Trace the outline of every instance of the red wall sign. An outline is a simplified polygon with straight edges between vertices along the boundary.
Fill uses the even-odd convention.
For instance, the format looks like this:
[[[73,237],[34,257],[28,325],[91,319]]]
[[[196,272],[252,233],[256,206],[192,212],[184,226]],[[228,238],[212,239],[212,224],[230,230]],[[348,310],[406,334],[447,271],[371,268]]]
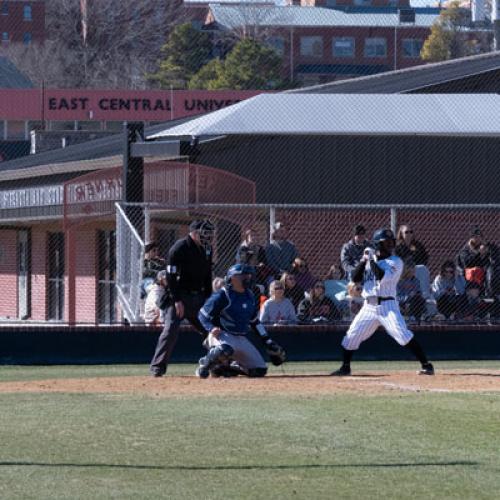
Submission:
[[[166,121],[192,115],[214,111],[261,93],[261,91],[141,91],[119,90],[81,90],[19,89],[21,90],[5,89],[0,91],[0,117],[6,120],[65,120],[130,121],[134,120],[145,121]]]

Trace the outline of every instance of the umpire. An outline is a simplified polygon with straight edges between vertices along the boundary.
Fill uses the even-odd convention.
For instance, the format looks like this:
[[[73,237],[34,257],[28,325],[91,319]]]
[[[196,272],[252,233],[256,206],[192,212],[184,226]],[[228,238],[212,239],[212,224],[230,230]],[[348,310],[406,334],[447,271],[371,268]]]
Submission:
[[[170,296],[170,300],[167,305],[164,317],[164,328],[159,337],[154,355],[150,367],[150,374],[155,377],[162,377],[167,372],[167,365],[178,338],[180,323],[185,317],[199,332],[205,332],[198,318],[198,313],[205,301],[211,295],[212,267],[212,255],[211,242],[214,232],[214,226],[209,220],[200,220],[190,223],[188,236],[177,241],[170,249],[167,260],[167,279]]]

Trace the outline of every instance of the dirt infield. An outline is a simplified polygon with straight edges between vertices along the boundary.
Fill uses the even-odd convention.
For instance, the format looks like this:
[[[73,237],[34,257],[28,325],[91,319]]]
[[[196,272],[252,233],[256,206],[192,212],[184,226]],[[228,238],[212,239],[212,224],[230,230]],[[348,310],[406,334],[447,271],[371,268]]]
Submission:
[[[500,370],[449,370],[441,371],[435,376],[418,376],[415,371],[394,371],[388,372],[362,371],[350,377],[336,378],[321,374],[281,375],[271,375],[261,379],[250,379],[242,377],[227,379],[223,378],[200,380],[193,376],[169,376],[161,378],[141,377],[115,377],[54,379],[0,383],[0,393],[124,393],[141,394],[157,397],[228,395],[235,396],[260,396],[268,393],[288,395],[310,395],[344,393],[356,393],[370,395],[399,392],[441,392],[445,393],[468,392],[500,392]]]

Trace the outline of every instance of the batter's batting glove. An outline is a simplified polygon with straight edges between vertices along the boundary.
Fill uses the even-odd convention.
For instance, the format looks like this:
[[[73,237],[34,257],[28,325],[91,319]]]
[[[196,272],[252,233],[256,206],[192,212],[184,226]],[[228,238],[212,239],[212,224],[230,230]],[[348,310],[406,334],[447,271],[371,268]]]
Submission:
[[[368,247],[364,249],[364,257],[366,261],[372,260],[374,258],[375,254],[374,248]]]
[[[270,340],[266,342],[266,351],[272,364],[275,366],[279,366],[286,361],[286,353],[284,349],[274,341]]]

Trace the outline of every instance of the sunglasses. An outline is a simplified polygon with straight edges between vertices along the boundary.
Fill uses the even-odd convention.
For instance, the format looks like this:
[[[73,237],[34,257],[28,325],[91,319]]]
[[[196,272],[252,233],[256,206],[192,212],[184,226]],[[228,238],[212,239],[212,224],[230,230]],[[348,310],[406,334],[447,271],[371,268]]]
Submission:
[[[281,286],[277,287],[279,286],[275,287],[274,288],[275,292],[277,290],[283,290],[285,289]]]
[[[413,231],[411,230],[407,230],[403,232],[406,234],[413,234]]]

